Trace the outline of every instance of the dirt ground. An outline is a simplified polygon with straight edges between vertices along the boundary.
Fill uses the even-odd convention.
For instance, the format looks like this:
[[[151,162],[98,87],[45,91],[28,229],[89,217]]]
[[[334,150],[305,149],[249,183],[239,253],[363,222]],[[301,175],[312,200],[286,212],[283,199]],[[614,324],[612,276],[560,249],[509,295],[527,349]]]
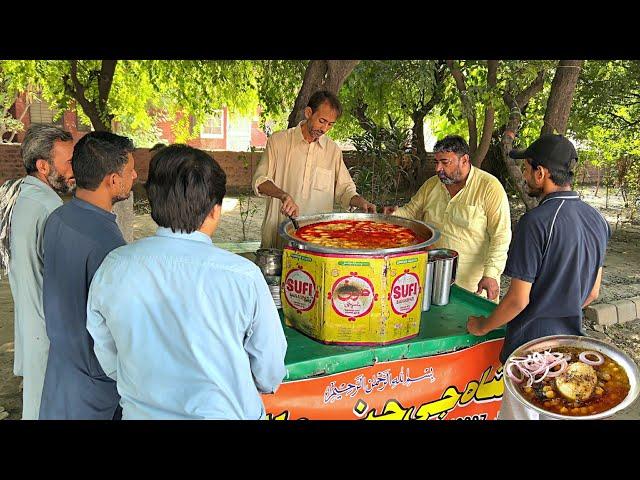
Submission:
[[[622,213],[622,198],[610,195],[608,208],[605,208],[605,194],[602,190],[596,198],[593,188],[584,188],[581,192],[585,201],[600,209],[610,223],[614,232],[608,247],[600,298],[596,302],[608,302],[640,295],[640,225],[631,225]],[[3,415],[2,406],[9,414],[8,419],[20,419],[22,404],[19,378],[13,376],[13,302],[7,278],[4,275],[0,282],[0,419]],[[264,210],[264,201],[256,198],[251,199],[255,208],[246,223],[246,238],[243,238],[238,197],[227,197],[223,203],[223,216],[219,227],[213,238],[215,243],[243,242],[255,242],[248,245],[255,247],[255,243],[260,240],[260,231]],[[640,365],[640,320],[618,325],[603,327],[585,320],[585,327],[588,335],[612,343],[630,355]],[[144,204],[137,203],[133,234],[136,239],[152,235],[157,227],[147,212]],[[640,401],[634,407],[616,418],[640,419]],[[514,219],[519,218],[522,208],[514,208],[511,215]],[[503,295],[508,285],[508,278],[502,277],[502,289]]]

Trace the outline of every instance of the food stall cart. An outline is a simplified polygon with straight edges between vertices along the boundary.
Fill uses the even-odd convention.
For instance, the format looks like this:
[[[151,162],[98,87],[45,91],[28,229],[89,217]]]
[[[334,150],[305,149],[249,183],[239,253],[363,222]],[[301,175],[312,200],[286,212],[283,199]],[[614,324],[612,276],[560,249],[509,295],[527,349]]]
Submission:
[[[469,315],[488,315],[495,307],[494,303],[456,286],[452,287],[448,305],[433,307],[414,316],[416,303],[422,304],[422,294],[413,289],[411,311],[395,311],[388,288],[396,284],[394,278],[424,275],[424,255],[416,260],[412,252],[403,252],[410,257],[385,256],[383,267],[370,269],[377,278],[362,280],[360,290],[369,299],[359,311],[349,313],[335,312],[326,304],[319,315],[308,314],[317,301],[333,302],[334,310],[341,310],[331,298],[344,286],[345,278],[351,279],[350,288],[362,278],[357,272],[346,273],[339,271],[337,255],[314,254],[311,250],[322,251],[289,235],[299,247],[295,253],[285,251],[284,259],[283,286],[287,275],[311,287],[299,288],[299,294],[290,305],[289,313],[298,323],[298,330],[290,328],[291,318],[285,321],[282,309],[280,314],[288,344],[286,359],[287,375],[276,393],[262,396],[269,419],[495,419],[499,410],[503,391],[502,369],[499,360],[499,353],[503,343],[504,329],[496,330],[481,338],[467,333],[466,324]],[[335,314],[365,318],[371,310],[372,295],[375,281],[381,281],[375,289],[382,292],[374,301],[382,300],[381,312],[385,308],[398,329],[419,320],[419,331],[406,339],[398,335],[389,343],[381,332],[387,335],[389,325],[368,332],[368,337],[345,337],[352,332],[325,335],[325,326],[335,321]],[[341,265],[367,265],[382,261],[377,251],[364,262],[353,262],[352,251],[347,251]],[[384,341],[377,345],[339,345],[340,334],[349,340],[369,340],[374,334]],[[343,220],[351,217],[341,214],[300,220],[301,226],[322,217]],[[319,300],[317,291],[322,289],[309,271],[323,279],[325,287]],[[379,220],[407,224],[410,220],[387,217]],[[433,243],[438,234],[432,229],[431,243],[427,237],[426,245]],[[281,234],[292,230],[284,222],[281,226]],[[318,341],[299,331],[323,337]],[[307,266],[296,265],[297,260],[309,262]],[[416,273],[404,268],[412,263]],[[343,323],[345,331],[349,327],[348,318]],[[391,249],[386,252],[395,252],[402,249]]]
[[[498,359],[504,336],[504,329],[495,330],[483,337],[476,337],[466,332],[466,322],[469,315],[487,315],[496,307],[493,303],[454,285],[451,291],[450,303],[445,306],[432,306],[430,310],[422,313],[420,331],[417,337],[404,342],[378,347],[350,347],[322,344],[283,324],[288,346],[286,357],[287,377],[274,395],[263,395],[268,419],[477,419],[496,419],[503,391],[502,369]]]

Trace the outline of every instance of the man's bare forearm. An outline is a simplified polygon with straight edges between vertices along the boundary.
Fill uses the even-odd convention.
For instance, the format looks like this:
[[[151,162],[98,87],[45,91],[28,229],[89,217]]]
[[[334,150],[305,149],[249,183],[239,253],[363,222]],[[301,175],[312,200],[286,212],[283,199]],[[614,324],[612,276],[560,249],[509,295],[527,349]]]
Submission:
[[[300,211],[299,207],[288,193],[282,190],[269,180],[268,180],[258,185],[257,189],[259,193],[278,199],[282,202],[281,212],[286,215],[297,217],[299,215]]]
[[[267,180],[259,185],[257,188],[260,193],[264,195],[282,200],[287,193],[278,187],[271,181]]]

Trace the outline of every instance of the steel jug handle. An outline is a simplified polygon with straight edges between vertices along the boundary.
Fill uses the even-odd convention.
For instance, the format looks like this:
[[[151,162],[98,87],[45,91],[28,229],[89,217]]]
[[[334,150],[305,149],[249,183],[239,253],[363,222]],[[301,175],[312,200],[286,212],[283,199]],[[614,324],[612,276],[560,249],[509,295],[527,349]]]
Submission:
[[[457,255],[454,259],[452,268],[451,285],[453,285],[454,284],[456,279],[457,269],[458,258]]]

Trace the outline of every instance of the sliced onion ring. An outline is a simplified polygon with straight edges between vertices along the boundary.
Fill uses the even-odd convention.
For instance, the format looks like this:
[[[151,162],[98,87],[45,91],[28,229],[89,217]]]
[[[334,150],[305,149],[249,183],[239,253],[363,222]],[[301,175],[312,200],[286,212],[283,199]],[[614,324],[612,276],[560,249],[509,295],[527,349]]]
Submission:
[[[553,378],[558,376],[564,372],[568,367],[568,364],[566,360],[563,359],[559,362],[549,366],[549,370],[547,374],[547,377]],[[561,367],[557,370],[553,370],[553,368],[558,365]]]
[[[584,363],[590,365],[595,366],[600,365],[604,363],[604,357],[600,353],[593,351],[584,351],[579,354],[579,360]],[[595,356],[598,360],[590,360],[587,356]]]
[[[533,383],[537,383],[541,382],[545,379],[548,374],[549,370],[548,366],[547,368],[544,369],[544,371],[543,375],[539,378],[533,381]]]
[[[506,371],[507,375],[515,382],[517,383],[521,383],[523,382],[525,378],[525,374],[519,366],[515,363],[511,363],[507,366]],[[519,379],[512,371],[513,366],[517,367],[520,372],[522,376]]]

